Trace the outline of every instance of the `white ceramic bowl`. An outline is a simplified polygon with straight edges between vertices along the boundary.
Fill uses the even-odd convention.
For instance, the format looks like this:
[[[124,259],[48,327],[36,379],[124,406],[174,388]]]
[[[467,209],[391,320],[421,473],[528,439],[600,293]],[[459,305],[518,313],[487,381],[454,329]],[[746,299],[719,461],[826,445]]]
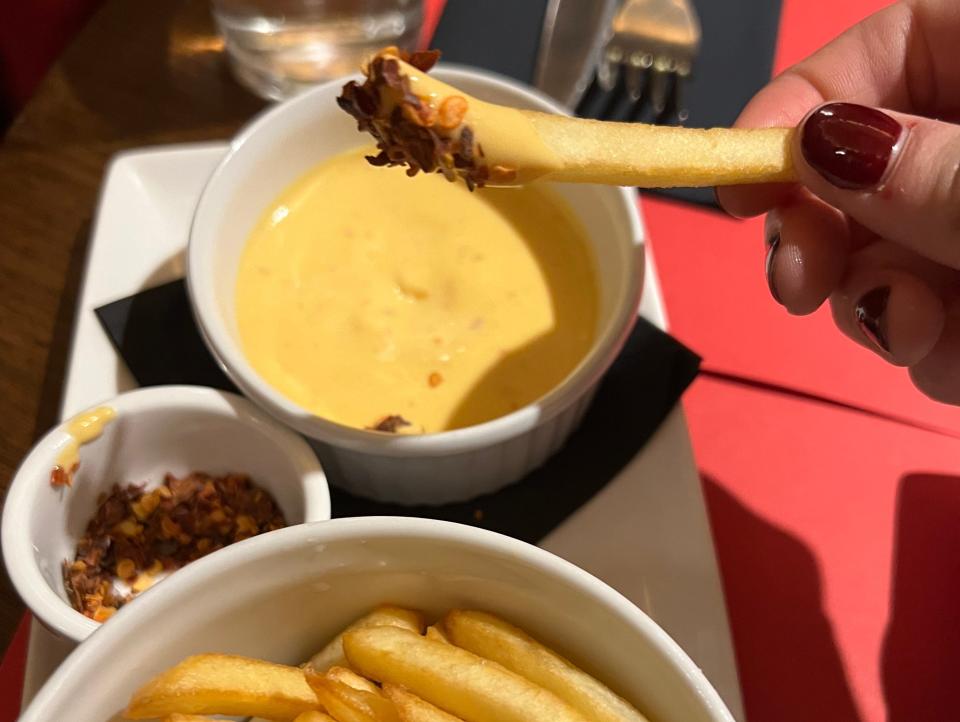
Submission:
[[[732,722],[733,718],[699,669],[649,617],[598,579],[541,549],[485,530],[433,520],[380,517],[335,520],[276,531],[239,543],[195,563],[126,607],[66,660],[19,720],[23,722],[106,722],[125,706],[131,693],[151,676],[191,654],[211,651],[255,656],[289,664],[301,663],[350,621],[382,602],[418,607],[437,615],[452,607],[480,608],[505,616],[586,668],[659,722]]]
[[[312,450],[301,437],[286,429],[241,396],[202,387],[170,386],[146,388],[126,393],[102,404],[116,409],[116,417],[97,440],[80,447],[81,462],[72,487],[55,489],[48,482],[60,451],[70,438],[62,425],[53,429],[35,445],[14,476],[5,504],[2,521],[3,560],[16,590],[37,618],[56,634],[80,642],[102,625],[71,608],[64,590],[61,569],[63,560],[74,557],[77,542],[95,510],[98,495],[117,483],[160,483],[167,471],[179,476],[196,470],[216,474],[244,472],[273,495],[289,524],[330,519],[329,492],[325,476]]]
[[[436,504],[463,500],[494,491],[518,479],[542,463],[561,446],[581,418],[600,379],[615,358],[636,318],[642,279],[642,234],[634,194],[626,189],[580,185],[556,185],[588,231],[600,279],[601,309],[597,340],[591,352],[561,385],[538,401],[504,417],[464,429],[419,436],[397,436],[350,428],[313,415],[280,394],[258,375],[244,356],[238,339],[234,309],[234,289],[239,260],[251,228],[264,210],[287,185],[324,159],[365,142],[354,121],[335,105],[343,80],[307,92],[266,112],[235,139],[229,152],[209,180],[196,209],[189,241],[187,279],[193,308],[206,343],[231,378],[245,394],[286,423],[320,443],[320,453],[331,482],[352,492],[386,501]],[[503,78],[474,70],[439,66],[434,75],[478,97],[505,104],[559,113],[563,110],[540,93]]]

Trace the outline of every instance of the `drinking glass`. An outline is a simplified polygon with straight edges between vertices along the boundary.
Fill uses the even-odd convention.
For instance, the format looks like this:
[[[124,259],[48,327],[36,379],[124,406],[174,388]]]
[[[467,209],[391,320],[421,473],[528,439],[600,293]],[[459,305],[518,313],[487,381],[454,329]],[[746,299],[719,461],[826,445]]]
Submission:
[[[224,39],[227,53],[236,77],[245,85],[262,97],[277,100],[288,97],[318,82],[356,72],[364,58],[381,47],[395,45],[403,49],[414,49],[423,23],[423,0],[212,0],[213,16]]]

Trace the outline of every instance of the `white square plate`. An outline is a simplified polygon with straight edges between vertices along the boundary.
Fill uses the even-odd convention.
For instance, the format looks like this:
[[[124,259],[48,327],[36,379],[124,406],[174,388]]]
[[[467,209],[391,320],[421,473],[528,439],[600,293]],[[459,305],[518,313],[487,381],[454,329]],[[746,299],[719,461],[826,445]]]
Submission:
[[[707,514],[682,409],[678,406],[633,461],[604,489],[541,542],[542,546],[596,575],[628,597],[657,621],[703,670],[739,721],[743,719],[742,703],[723,594]],[[61,412],[66,418],[136,385],[96,318],[95,307],[184,276],[184,255],[193,209],[207,177],[228,148],[224,143],[164,147],[121,154],[111,164],[103,187],[80,296]],[[27,703],[72,647],[34,623],[31,630],[23,700]],[[649,255],[640,314],[662,329],[666,323],[655,270]]]

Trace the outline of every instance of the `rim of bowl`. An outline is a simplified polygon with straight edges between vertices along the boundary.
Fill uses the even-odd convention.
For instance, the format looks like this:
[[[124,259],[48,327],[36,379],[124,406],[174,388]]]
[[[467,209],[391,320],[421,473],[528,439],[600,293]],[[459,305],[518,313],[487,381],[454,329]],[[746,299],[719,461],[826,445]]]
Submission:
[[[607,584],[579,567],[549,552],[522,541],[487,530],[446,521],[418,518],[381,516],[346,518],[299,525],[271,532],[239,542],[193,563],[120,610],[90,641],[78,647],[47,682],[21,718],[22,722],[37,722],[45,707],[53,703],[58,695],[71,693],[65,686],[74,674],[91,667],[90,658],[96,656],[99,649],[115,647],[141,627],[143,620],[156,618],[162,608],[189,602],[191,589],[208,583],[212,575],[226,575],[249,563],[266,562],[274,556],[300,547],[325,541],[390,537],[419,538],[439,543],[451,541],[519,559],[584,592],[592,603],[601,605],[613,615],[638,630],[658,651],[664,664],[670,665],[690,691],[701,700],[712,717],[719,722],[734,722],[734,718],[719,695],[699,668],[673,639],[642,610]]]
[[[341,447],[393,456],[431,455],[438,456],[454,454],[505,441],[528,431],[555,416],[573,403],[598,381],[617,357],[636,321],[644,277],[644,235],[634,192],[626,187],[616,188],[628,226],[627,231],[633,247],[633,261],[627,269],[623,296],[607,327],[588,353],[563,381],[543,396],[509,414],[473,426],[433,433],[413,435],[388,434],[347,426],[312,413],[284,396],[259,375],[221,321],[211,284],[202,283],[196,276],[202,263],[198,237],[214,223],[219,212],[209,206],[209,200],[221,178],[229,174],[232,160],[256,134],[285,115],[342,85],[345,81],[361,79],[361,75],[351,75],[324,83],[264,111],[239,131],[204,186],[191,221],[186,261],[187,288],[194,317],[207,347],[227,376],[242,390],[271,413],[306,435]],[[519,93],[549,112],[568,115],[568,111],[543,92],[499,74],[462,65],[440,63],[433,72],[455,86],[458,78],[483,81],[493,87]]]
[[[53,590],[41,571],[32,543],[32,523],[29,509],[34,498],[45,490],[45,485],[36,485],[38,475],[48,474],[52,461],[68,437],[64,420],[52,429],[34,445],[14,474],[4,506],[0,534],[4,563],[12,583],[24,602],[43,624],[60,635],[78,642],[82,641],[102,625],[79,612]],[[307,442],[247,399],[233,393],[200,386],[158,386],[133,390],[97,404],[114,407],[118,414],[176,408],[229,412],[240,422],[255,427],[273,443],[280,447],[299,471],[304,502],[304,518],[307,522],[329,520],[331,512],[329,488],[322,466]]]

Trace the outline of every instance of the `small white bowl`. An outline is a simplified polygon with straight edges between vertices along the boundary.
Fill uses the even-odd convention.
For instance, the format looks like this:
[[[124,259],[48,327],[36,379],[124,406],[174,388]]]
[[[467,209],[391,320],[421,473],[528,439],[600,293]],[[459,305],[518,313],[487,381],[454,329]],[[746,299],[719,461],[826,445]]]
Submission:
[[[117,720],[131,693],[157,673],[194,653],[217,652],[254,656],[292,665],[303,661],[348,623],[382,602],[421,608],[437,616],[452,607],[484,609],[508,618],[585,668],[637,705],[651,720],[693,722],[734,722],[730,712],[699,669],[668,635],[628,600],[596,578],[544,550],[488,531],[434,520],[381,517],[366,517],[297,526],[246,540],[193,563],[130,604],[72,654],[49,680],[19,722],[103,722]]]
[[[125,393],[102,404],[116,409],[116,418],[104,428],[102,436],[80,448],[80,465],[71,487],[52,488],[49,478],[59,454],[70,438],[63,425],[54,428],[33,447],[12,480],[2,517],[2,544],[4,561],[13,584],[28,607],[45,626],[61,636],[80,642],[102,625],[72,608],[65,593],[61,562],[74,557],[77,542],[96,509],[97,497],[116,483],[160,483],[167,472],[180,476],[197,470],[216,475],[240,471],[272,494],[289,524],[330,519],[329,491],[324,473],[309,445],[240,396],[203,387],[170,386],[147,388]]]
[[[559,449],[583,415],[602,376],[611,365],[636,320],[642,281],[643,260],[642,231],[634,194],[627,189],[585,185],[555,185],[588,232],[600,279],[600,319],[595,346],[566,380],[541,399],[506,416],[468,428],[419,436],[385,434],[352,428],[313,415],[278,392],[261,378],[245,357],[238,337],[234,308],[234,293],[238,264],[250,230],[266,207],[294,180],[325,159],[366,142],[351,118],[336,106],[343,80],[313,89],[266,112],[239,135],[205,187],[194,216],[188,249],[187,278],[191,301],[203,338],[224,369],[243,392],[279,419],[317,441],[331,483],[361,495],[392,502],[437,504],[465,500],[500,488],[521,478]],[[486,72],[440,65],[432,74],[475,96],[503,104],[558,113],[564,110],[535,90]]]

